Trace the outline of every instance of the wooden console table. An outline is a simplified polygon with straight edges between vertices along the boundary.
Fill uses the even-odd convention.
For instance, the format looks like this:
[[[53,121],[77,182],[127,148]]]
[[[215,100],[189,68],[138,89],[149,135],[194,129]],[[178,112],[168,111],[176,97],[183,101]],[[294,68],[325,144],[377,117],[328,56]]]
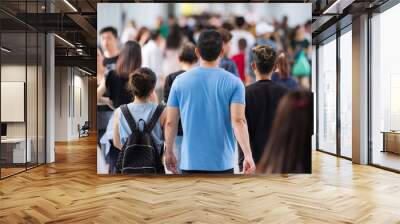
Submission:
[[[384,132],[380,132],[383,133],[383,152],[390,152],[398,154],[400,154],[400,131],[388,131]]]

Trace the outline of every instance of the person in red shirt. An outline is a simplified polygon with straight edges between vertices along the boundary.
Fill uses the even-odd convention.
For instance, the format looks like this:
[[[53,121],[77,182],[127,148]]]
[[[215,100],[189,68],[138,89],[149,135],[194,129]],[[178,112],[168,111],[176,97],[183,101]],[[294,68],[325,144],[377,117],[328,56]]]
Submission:
[[[232,58],[231,58],[235,63],[237,67],[239,72],[239,76],[243,83],[244,82],[245,84],[246,80],[245,70],[246,62],[246,50],[247,44],[246,40],[242,38],[238,42],[239,53],[232,56]]]

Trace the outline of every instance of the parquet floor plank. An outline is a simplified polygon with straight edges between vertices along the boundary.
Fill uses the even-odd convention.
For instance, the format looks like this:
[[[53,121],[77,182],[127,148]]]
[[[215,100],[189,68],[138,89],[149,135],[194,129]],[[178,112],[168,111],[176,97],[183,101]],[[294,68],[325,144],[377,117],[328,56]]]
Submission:
[[[96,175],[96,139],[92,136],[78,141],[56,144],[56,163],[42,166],[0,181],[0,223],[174,223],[383,223],[400,223],[400,175],[368,166],[356,165],[348,161],[318,152],[313,152],[313,175],[289,175],[257,176],[211,177],[207,176],[189,177],[146,177],[104,176]]]

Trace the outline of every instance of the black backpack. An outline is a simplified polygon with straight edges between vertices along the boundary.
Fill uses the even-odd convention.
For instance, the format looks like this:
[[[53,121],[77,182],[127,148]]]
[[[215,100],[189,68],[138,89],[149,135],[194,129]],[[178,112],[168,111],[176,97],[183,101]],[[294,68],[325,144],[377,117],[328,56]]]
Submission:
[[[141,174],[146,173],[165,174],[165,170],[162,161],[163,148],[159,149],[156,144],[151,133],[164,109],[164,105],[158,105],[155,111],[147,123],[142,119],[139,120],[137,125],[135,120],[126,105],[121,105],[120,107],[123,115],[127,122],[132,133],[123,146],[117,160],[116,167],[118,173],[126,174],[133,173],[137,173]],[[142,121],[143,123],[143,130],[140,130],[139,126]]]

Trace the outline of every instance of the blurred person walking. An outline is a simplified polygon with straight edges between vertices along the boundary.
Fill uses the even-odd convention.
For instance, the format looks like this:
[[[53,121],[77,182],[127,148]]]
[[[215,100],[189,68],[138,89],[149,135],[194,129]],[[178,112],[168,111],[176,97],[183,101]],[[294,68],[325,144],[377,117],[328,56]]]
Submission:
[[[118,58],[119,51],[118,46],[118,34],[116,29],[112,27],[106,27],[100,30],[100,37],[101,47],[103,51],[101,56],[98,54],[98,60],[101,60],[102,66],[98,66],[102,70],[97,71],[98,75],[98,89],[106,78],[109,71],[115,69],[116,62]],[[112,115],[112,109],[106,104],[109,102],[103,102],[97,98],[97,120],[98,138],[99,141],[106,131],[107,126],[108,122]],[[102,97],[109,94],[105,90],[100,97]]]
[[[260,45],[266,45],[270,47],[274,50],[276,51],[277,49],[277,43],[273,40],[272,39],[274,31],[274,27],[269,24],[264,22],[261,22],[256,25],[256,32],[257,38],[255,43],[253,47]],[[253,80],[257,78],[252,68],[251,62],[253,61],[253,52],[249,51],[248,61],[250,62],[247,67],[247,72]]]
[[[297,26],[293,32],[293,36],[291,42],[291,51],[294,56],[294,63],[292,68],[292,72],[293,76],[297,78],[302,88],[306,89],[310,89],[310,85],[311,67],[310,62],[307,56],[308,49],[310,48],[310,42],[306,39],[304,26]]]
[[[164,60],[163,55],[163,49],[164,41],[162,37],[159,32],[160,31],[152,31],[150,37],[150,38],[147,43],[143,46],[142,51],[142,57],[143,61],[142,65],[143,67],[147,67],[154,71],[157,77],[157,83],[155,89],[156,92],[159,93],[162,91],[162,78],[163,70],[162,65]],[[160,99],[162,98],[157,98]]]
[[[137,32],[137,30],[136,26],[135,21],[131,20],[129,21],[128,21],[122,33],[121,38],[121,43],[124,44],[128,41],[132,41],[135,40]]]
[[[253,34],[246,30],[246,22],[244,17],[242,16],[238,16],[236,17],[235,18],[235,29],[231,30],[232,38],[231,42],[232,46],[230,54],[231,55],[235,55],[239,53],[240,53],[239,42],[240,39],[244,39],[246,41],[247,45],[245,51],[245,52],[249,52],[249,47],[253,46],[255,43],[255,39],[253,35]]]
[[[102,49],[99,47],[97,47],[97,70],[96,68],[97,74],[97,85],[101,85],[99,84],[104,80],[105,72],[105,68],[103,64],[104,57]]]
[[[271,81],[271,77],[277,56],[275,50],[271,47],[267,45],[258,45],[252,49],[253,57],[251,64],[253,70],[256,75],[256,82],[246,87],[246,106],[245,111],[251,148],[255,163],[259,162],[266,145],[269,140],[269,136],[271,132],[271,127],[275,114],[276,109],[281,98],[287,93],[287,89]],[[244,156],[239,149],[239,167],[242,171]]]
[[[118,45],[119,44],[118,39],[118,34],[117,30],[113,27],[106,27],[100,30],[100,34],[101,46],[103,51],[104,57],[103,64],[106,69],[105,73],[113,69],[115,69],[117,59],[118,59],[119,50]]]
[[[181,66],[181,70],[170,74],[166,77],[164,89],[164,102],[168,102],[168,100],[171,88],[174,81],[178,76],[186,71],[190,70],[196,66],[197,66],[197,63],[198,59],[195,53],[195,45],[194,45],[190,43],[187,43],[183,46],[181,54],[179,55],[179,59]],[[179,124],[177,134],[177,136],[175,140],[175,148],[174,152],[176,156],[178,166],[179,164],[180,164],[182,139],[183,139],[183,133],[181,120],[179,120]],[[181,170],[177,166],[177,170],[179,174]]]
[[[182,118],[183,138],[181,152],[181,159],[179,167],[183,173],[233,173],[236,138],[244,153],[243,169],[246,174],[253,173],[255,167],[250,147],[245,116],[245,98],[244,85],[230,73],[218,67],[218,59],[223,56],[223,41],[221,36],[216,30],[205,30],[200,33],[195,52],[200,61],[200,66],[185,72],[177,77],[172,86],[168,100],[167,109],[167,121],[165,131],[165,162],[168,170],[177,173],[177,160],[173,148],[178,128],[179,118]]]
[[[236,65],[232,59],[228,58],[231,46],[231,41],[232,37],[231,33],[227,30],[223,28],[221,28],[217,30],[220,34],[222,38],[223,42],[223,48],[224,52],[222,58],[221,58],[219,63],[219,67],[231,73],[237,77],[240,78],[240,77],[237,66]]]
[[[294,90],[298,89],[298,84],[296,80],[292,77],[291,78],[290,70],[291,72],[289,62],[285,53],[284,54],[283,52],[278,55],[277,60],[275,64],[275,68],[273,73],[272,74],[271,80],[275,83],[276,83],[290,90]]]
[[[163,67],[161,76],[159,76],[159,81],[161,86],[165,85],[164,84],[164,79],[166,75],[170,74],[179,70],[180,68],[179,59],[178,59],[181,49],[182,45],[184,41],[183,35],[180,28],[177,24],[173,24],[169,31],[169,33],[166,40],[166,43],[164,55],[164,60],[162,65]],[[162,93],[160,90],[157,92],[157,96],[161,99]]]
[[[313,108],[312,93],[307,91],[293,91],[284,96],[279,104],[276,114],[277,114],[273,123],[270,138],[260,161],[257,165],[257,173],[269,174],[278,173],[284,174],[293,173],[311,173],[311,139],[313,128]]]
[[[135,39],[140,45],[142,47],[147,43],[150,38],[151,34],[150,30],[146,27],[141,27],[138,31],[136,37],[136,39]]]
[[[243,83],[247,83],[245,70],[246,62],[246,53],[247,43],[245,39],[243,38],[238,41],[238,45],[239,51],[238,53],[232,56],[232,59],[236,65],[237,66],[240,78],[241,79]]]

